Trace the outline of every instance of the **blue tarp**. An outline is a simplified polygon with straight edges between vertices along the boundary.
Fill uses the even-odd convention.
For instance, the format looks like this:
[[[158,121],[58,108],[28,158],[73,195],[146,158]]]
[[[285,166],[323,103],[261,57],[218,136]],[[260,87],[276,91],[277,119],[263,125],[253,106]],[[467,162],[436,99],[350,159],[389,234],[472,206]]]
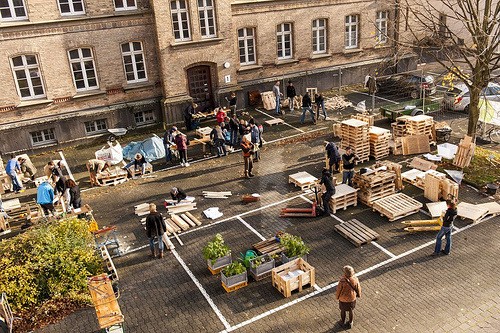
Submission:
[[[163,144],[163,140],[156,135],[152,137],[144,140],[140,142],[130,142],[127,146],[123,148],[123,158],[130,160],[134,159],[136,154],[139,153],[149,162],[165,157],[165,149]]]

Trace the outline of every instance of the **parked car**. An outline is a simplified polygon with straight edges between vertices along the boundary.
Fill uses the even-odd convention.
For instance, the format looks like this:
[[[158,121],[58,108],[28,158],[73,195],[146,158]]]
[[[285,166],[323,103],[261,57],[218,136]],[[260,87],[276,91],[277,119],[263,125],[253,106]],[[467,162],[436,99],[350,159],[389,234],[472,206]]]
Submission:
[[[468,113],[469,109],[470,99],[469,90],[467,86],[462,83],[454,86],[453,89],[446,91],[443,100],[443,107],[450,110],[461,111]],[[486,88],[482,89],[480,98],[485,98],[488,100],[496,101],[500,101],[500,85],[492,82],[490,82]]]
[[[398,74],[377,78],[377,85],[378,91],[382,92],[386,91],[401,94],[409,95],[413,99],[421,98],[422,92],[425,91],[425,96],[429,96],[436,93],[435,79],[430,75],[417,75],[405,73],[401,74]]]

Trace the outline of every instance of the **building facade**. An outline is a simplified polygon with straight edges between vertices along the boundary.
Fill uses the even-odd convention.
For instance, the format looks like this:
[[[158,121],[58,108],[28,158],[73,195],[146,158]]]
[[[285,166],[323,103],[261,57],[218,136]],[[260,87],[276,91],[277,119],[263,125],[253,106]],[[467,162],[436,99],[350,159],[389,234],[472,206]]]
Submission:
[[[232,90],[238,94],[238,108],[248,106],[250,92],[271,90],[275,80],[280,80],[284,91],[288,79],[293,81],[299,94],[303,94],[306,88],[314,87],[321,91],[362,82],[366,74],[373,73],[381,61],[388,59],[394,51],[392,39],[395,13],[392,1],[336,0],[107,0],[1,0],[0,5],[0,79],[2,83],[0,98],[0,151],[5,152],[32,149],[92,138],[114,127],[134,127],[160,122],[171,123],[182,121],[184,108],[193,100],[199,104],[199,110],[223,105]]]

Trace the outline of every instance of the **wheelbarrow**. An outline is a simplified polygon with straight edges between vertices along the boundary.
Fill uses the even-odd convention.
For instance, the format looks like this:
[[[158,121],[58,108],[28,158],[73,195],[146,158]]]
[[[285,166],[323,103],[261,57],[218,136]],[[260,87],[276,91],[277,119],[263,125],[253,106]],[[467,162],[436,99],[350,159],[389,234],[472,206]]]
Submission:
[[[448,142],[451,136],[452,129],[448,127],[446,127],[442,128],[436,129],[436,138],[437,140],[441,140],[445,142]]]

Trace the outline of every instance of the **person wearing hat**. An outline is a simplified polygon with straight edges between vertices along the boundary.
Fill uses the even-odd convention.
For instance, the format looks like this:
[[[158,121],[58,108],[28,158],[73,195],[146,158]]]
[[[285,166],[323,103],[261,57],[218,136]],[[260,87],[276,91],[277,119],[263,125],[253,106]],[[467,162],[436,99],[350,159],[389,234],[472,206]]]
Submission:
[[[173,145],[175,145],[175,133],[177,132],[177,128],[178,127],[174,126],[172,128],[166,131],[163,138],[163,142],[165,150],[165,155],[166,163],[169,163],[172,159],[172,152],[170,148]]]
[[[135,159],[127,164],[124,168],[128,171],[130,175],[132,175],[131,171],[129,169],[132,165],[134,166],[134,170],[136,171],[140,169],[141,171],[141,175],[144,175],[147,164],[147,162],[143,156],[139,153],[138,152],[135,156]]]
[[[109,168],[111,167],[111,163],[108,161],[101,160],[97,159],[91,159],[87,161],[86,165],[88,169],[90,177],[90,182],[92,186],[97,185],[97,186],[101,186],[97,179],[97,174],[101,174],[104,170],[109,172]]]
[[[181,189],[177,187],[173,187],[170,192],[172,200],[177,200],[177,202],[179,202],[183,200],[187,197],[186,193]]]
[[[32,180],[34,180],[37,170],[36,168],[31,161],[27,160],[23,157],[19,157],[18,159],[20,166],[21,171],[23,174],[25,178],[29,178]]]

